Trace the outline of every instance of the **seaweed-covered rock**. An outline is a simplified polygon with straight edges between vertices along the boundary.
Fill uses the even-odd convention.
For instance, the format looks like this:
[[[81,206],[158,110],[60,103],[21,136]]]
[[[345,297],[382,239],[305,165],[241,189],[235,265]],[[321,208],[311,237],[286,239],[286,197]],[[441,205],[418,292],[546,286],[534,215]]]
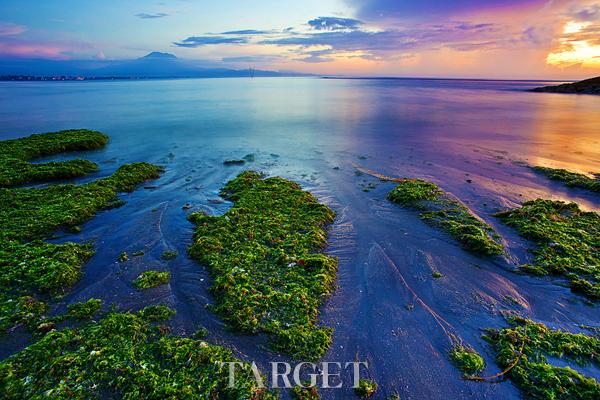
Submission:
[[[578,365],[594,364],[600,367],[600,339],[596,337],[550,329],[543,324],[519,317],[515,317],[509,320],[511,326],[500,330],[489,330],[486,338],[492,345],[497,355],[496,360],[500,367],[507,368],[514,367],[506,374],[525,393],[528,398],[549,399],[587,400],[600,398],[600,385],[595,379],[585,376],[569,367],[558,367],[548,362],[546,356],[558,357]]]
[[[92,322],[75,329],[54,330],[46,334],[43,338],[16,354],[0,362],[0,391],[3,399],[57,398],[83,399],[102,398],[141,399],[275,399],[276,395],[257,386],[250,368],[247,364],[236,368],[235,386],[229,388],[228,367],[218,363],[237,361],[227,349],[209,344],[205,341],[166,335],[154,322],[168,318],[173,312],[165,306],[154,306],[135,313],[111,313],[97,322]]]
[[[216,298],[215,311],[232,326],[245,333],[267,332],[270,336],[273,347],[300,359],[309,360],[319,359],[330,346],[332,329],[316,326],[318,310],[323,298],[332,292],[337,268],[337,260],[315,252],[326,245],[326,234],[322,228],[333,221],[334,213],[326,206],[321,204],[309,193],[301,190],[299,184],[280,178],[264,178],[256,172],[246,171],[228,183],[222,191],[222,196],[235,203],[223,216],[213,217],[194,212],[189,218],[196,226],[193,244],[190,249],[191,256],[208,267],[214,279],[212,290]]]
[[[476,374],[482,371],[485,367],[485,362],[481,356],[473,349],[458,345],[457,345],[452,348],[450,352],[450,356],[451,360],[455,363],[459,370],[467,376],[471,376]]]
[[[147,271],[139,275],[133,283],[136,288],[141,289],[146,289],[154,287],[165,284],[169,282],[170,276],[169,272],[163,272],[152,270]]]
[[[42,241],[57,230],[77,226],[91,218],[99,211],[121,205],[116,193],[135,189],[136,185],[146,180],[158,177],[161,168],[147,163],[135,163],[122,166],[111,176],[80,185],[52,185],[40,188],[0,188],[0,330],[4,331],[19,324],[37,325],[40,313],[23,313],[19,298],[28,297],[38,300],[62,294],[80,279],[80,268],[93,254],[92,245],[85,243],[70,243],[56,244]],[[0,158],[9,157],[25,159],[65,151],[73,151],[99,147],[107,142],[105,135],[91,131],[65,131],[50,134],[34,135],[26,138],[0,142]],[[30,177],[23,175],[21,182],[29,181]]]
[[[37,134],[24,138],[0,141],[0,187],[13,186],[30,182],[48,181],[53,180],[75,178],[97,170],[97,164],[86,160],[74,160],[59,162],[51,162],[43,164],[31,164],[30,160],[41,157],[60,153],[98,149],[104,147],[108,141],[108,136],[96,131],[88,130],[67,130],[56,132]]]
[[[497,235],[491,226],[475,217],[465,206],[431,182],[415,179],[405,179],[399,183],[397,187],[388,194],[388,200],[403,206],[418,210],[422,219],[429,224],[440,228],[458,241],[465,250],[485,255],[497,255],[503,253],[503,247],[493,239]]]
[[[556,169],[547,167],[535,166],[533,169],[551,179],[564,182],[567,186],[581,188],[596,192],[600,192],[600,174],[595,174],[593,178],[583,174],[573,172],[563,169]]]
[[[496,214],[503,222],[517,230],[520,235],[536,244],[534,265],[522,265],[522,271],[538,275],[553,275],[562,276],[570,280],[572,290],[583,294],[592,300],[600,300],[600,251],[600,215],[594,212],[584,212],[574,203],[539,199],[526,202],[519,208],[506,211]]]

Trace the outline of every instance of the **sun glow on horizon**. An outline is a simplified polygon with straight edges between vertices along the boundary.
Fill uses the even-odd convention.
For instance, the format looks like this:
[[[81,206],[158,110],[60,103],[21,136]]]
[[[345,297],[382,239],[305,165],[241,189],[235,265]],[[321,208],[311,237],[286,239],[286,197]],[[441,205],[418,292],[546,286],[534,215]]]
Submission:
[[[565,24],[563,31],[564,36],[560,39],[561,49],[555,52],[552,52],[547,55],[546,62],[547,64],[559,67],[567,67],[579,65],[585,68],[600,68],[600,45],[594,44],[587,40],[576,40],[577,35],[583,32],[591,23],[570,21]]]

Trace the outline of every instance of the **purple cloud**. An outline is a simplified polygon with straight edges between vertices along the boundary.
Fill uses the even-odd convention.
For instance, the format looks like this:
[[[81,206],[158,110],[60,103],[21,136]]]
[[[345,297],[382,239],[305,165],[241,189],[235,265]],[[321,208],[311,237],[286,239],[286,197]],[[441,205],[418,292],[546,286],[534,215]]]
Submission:
[[[0,36],[11,36],[20,34],[26,31],[26,28],[22,26],[7,22],[0,22]]]

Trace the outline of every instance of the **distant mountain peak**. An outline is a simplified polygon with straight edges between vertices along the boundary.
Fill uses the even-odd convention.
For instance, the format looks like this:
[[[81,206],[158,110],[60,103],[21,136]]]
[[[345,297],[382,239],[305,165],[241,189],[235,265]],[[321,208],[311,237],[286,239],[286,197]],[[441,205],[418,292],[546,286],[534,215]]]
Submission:
[[[168,53],[154,51],[140,58],[141,59],[178,59],[175,55]]]

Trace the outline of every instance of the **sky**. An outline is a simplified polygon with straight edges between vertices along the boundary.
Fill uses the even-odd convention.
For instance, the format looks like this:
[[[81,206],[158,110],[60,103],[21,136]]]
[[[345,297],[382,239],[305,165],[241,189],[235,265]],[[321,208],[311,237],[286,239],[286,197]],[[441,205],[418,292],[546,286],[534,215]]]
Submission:
[[[168,52],[180,58],[202,61],[232,69],[255,68],[331,75],[535,79],[579,79],[600,75],[600,0],[329,0],[275,1],[222,0],[216,1],[179,0],[166,1],[132,0],[0,0],[0,59],[101,60],[134,59],[153,51]]]

